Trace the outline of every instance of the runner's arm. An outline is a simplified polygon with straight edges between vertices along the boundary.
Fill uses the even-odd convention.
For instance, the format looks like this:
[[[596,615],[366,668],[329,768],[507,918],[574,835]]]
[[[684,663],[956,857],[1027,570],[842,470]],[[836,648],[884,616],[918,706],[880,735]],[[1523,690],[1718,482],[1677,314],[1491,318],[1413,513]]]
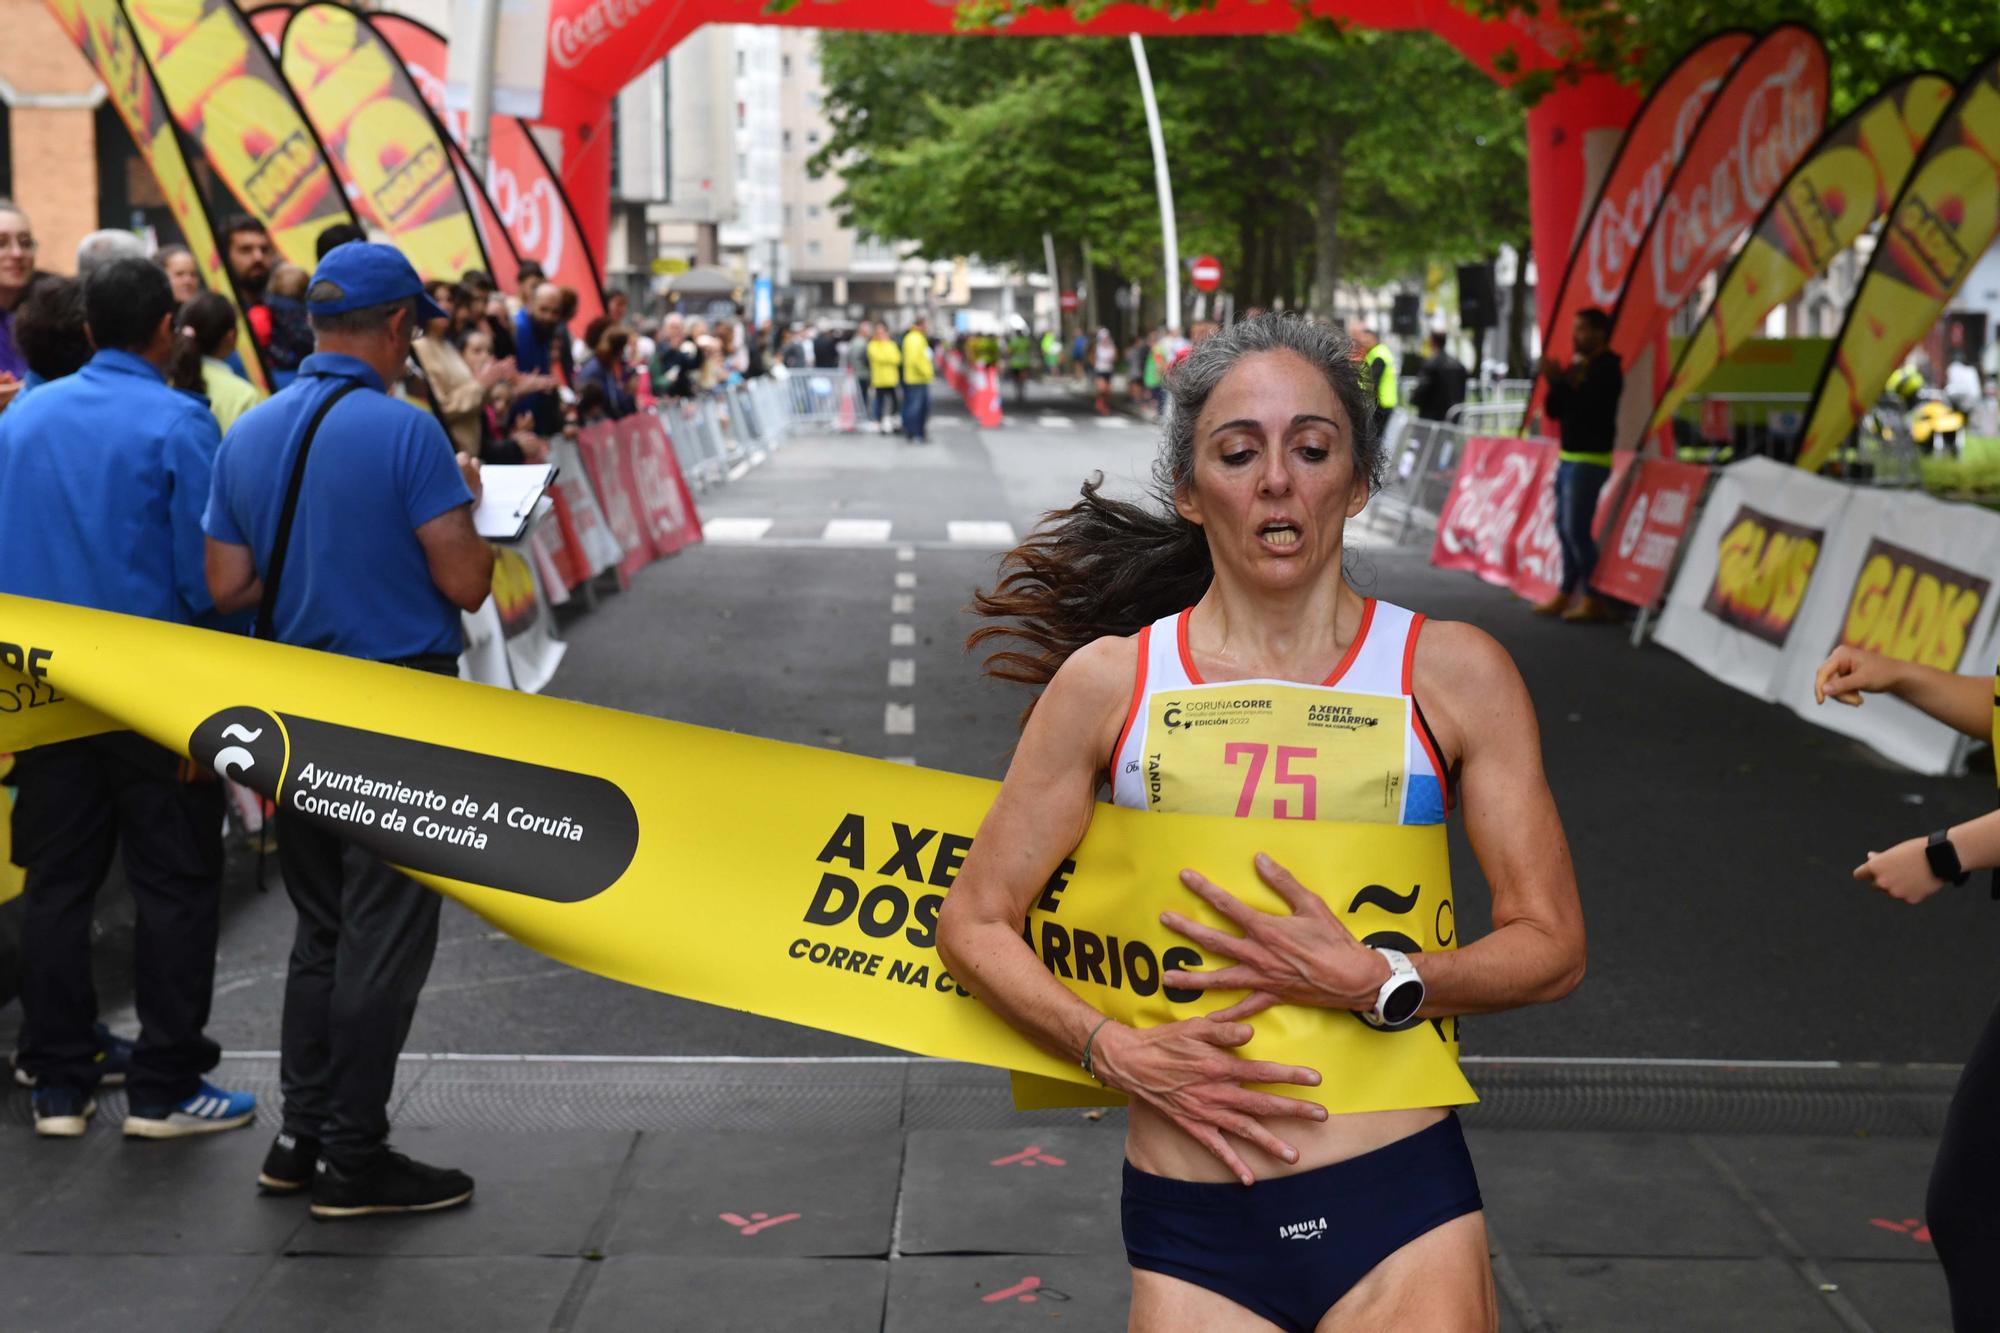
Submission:
[[[1563,998],[1582,980],[1586,959],[1585,935],[1573,862],[1543,767],[1538,724],[1526,685],[1506,651],[1485,632],[1461,623],[1429,622],[1419,640],[1414,664],[1415,686],[1447,756],[1458,757],[1458,799],[1469,838],[1491,890],[1493,930],[1453,951],[1421,954],[1412,958],[1426,986],[1425,1016],[1490,1012]]]
[[[1987,739],[1992,732],[1994,716],[1993,678],[1985,675],[1961,675],[1918,664],[1903,662],[1870,650],[1843,645],[1836,648],[1817,670],[1814,684],[1816,701],[1823,704],[1830,698],[1849,706],[1861,706],[1863,693],[1889,693],[1939,721],[1975,739]]]

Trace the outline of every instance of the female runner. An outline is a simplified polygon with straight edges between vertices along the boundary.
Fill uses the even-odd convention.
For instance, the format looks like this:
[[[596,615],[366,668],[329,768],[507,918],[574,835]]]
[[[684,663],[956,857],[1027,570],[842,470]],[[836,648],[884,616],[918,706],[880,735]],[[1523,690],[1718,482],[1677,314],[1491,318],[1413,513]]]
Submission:
[[[1011,1025],[1130,1096],[1123,1208],[1135,1330],[1492,1330],[1498,1323],[1480,1197],[1456,1116],[1443,1107],[1331,1115],[1315,1104],[1244,1088],[1245,1083],[1319,1083],[1320,1071],[1240,1059],[1252,1016],[1278,1003],[1373,1012],[1400,960],[1422,978],[1422,1017],[1490,1012],[1560,998],[1581,980],[1585,950],[1580,908],[1564,835],[1542,770],[1536,720],[1522,678],[1498,643],[1471,625],[1436,622],[1358,594],[1342,577],[1343,523],[1363,508],[1384,461],[1345,333],[1294,317],[1268,314],[1209,337],[1175,370],[1157,485],[1167,513],[1102,497],[1095,485],[1011,555],[999,588],[978,598],[982,613],[1011,619],[971,636],[1017,635],[1034,650],[995,653],[988,671],[1045,687],[1030,713],[1011,767],[939,918],[938,949],[952,972]],[[1168,972],[1166,984],[1252,992],[1224,1012],[1140,1030],[1107,1019],[1053,978],[1020,935],[1030,902],[1085,833],[1108,770],[1116,803],[1147,809],[1149,796],[1127,764],[1146,751],[1147,701],[1156,691],[1196,692],[1221,682],[1236,690],[1317,691],[1411,701],[1400,774],[1338,794],[1322,781],[1316,818],[1436,824],[1456,804],[1492,892],[1494,929],[1465,948],[1406,959],[1360,945],[1314,893],[1265,856],[1258,873],[1293,909],[1280,915],[1254,911],[1191,867],[1181,879],[1242,932],[1214,932],[1168,910],[1161,921],[1234,964],[1209,973]],[[1271,794],[1243,791],[1243,764],[1223,771],[1165,773],[1187,810],[1224,815],[1277,813]],[[1302,1218],[1319,1238],[1308,1250],[1296,1244]]]

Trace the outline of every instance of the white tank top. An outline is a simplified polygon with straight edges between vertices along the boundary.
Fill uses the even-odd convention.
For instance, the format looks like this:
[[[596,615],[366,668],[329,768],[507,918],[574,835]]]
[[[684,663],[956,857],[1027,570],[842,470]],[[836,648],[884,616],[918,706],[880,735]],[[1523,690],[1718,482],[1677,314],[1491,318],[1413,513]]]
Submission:
[[[1412,666],[1423,615],[1370,598],[1365,601],[1361,624],[1343,660],[1319,685],[1268,679],[1204,682],[1195,667],[1187,642],[1189,611],[1163,618],[1139,633],[1139,665],[1128,712],[1111,764],[1114,803],[1132,809],[1245,817],[1421,824],[1443,823],[1450,803],[1438,749],[1412,693]]]

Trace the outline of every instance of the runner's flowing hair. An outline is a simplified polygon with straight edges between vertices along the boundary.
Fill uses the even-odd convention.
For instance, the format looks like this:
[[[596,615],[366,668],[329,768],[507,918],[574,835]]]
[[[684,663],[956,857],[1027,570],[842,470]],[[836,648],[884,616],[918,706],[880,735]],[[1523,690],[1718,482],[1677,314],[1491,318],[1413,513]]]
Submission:
[[[1216,387],[1239,362],[1250,355],[1281,351],[1295,354],[1319,371],[1340,400],[1352,425],[1356,468],[1374,491],[1386,469],[1374,404],[1363,383],[1351,340],[1342,329],[1294,314],[1262,314],[1204,338],[1168,376],[1163,448],[1154,463],[1151,495],[1137,503],[1105,496],[1101,472],[1083,485],[1078,503],[1046,514],[1037,529],[1001,561],[1001,577],[991,590],[976,591],[970,610],[1000,623],[982,625],[967,636],[968,651],[992,640],[1017,640],[1018,646],[992,651],[983,664],[988,676],[1038,687],[1047,684],[1070,655],[1095,638],[1126,635],[1197,602],[1214,576],[1206,535],[1176,511],[1173,499],[1192,483],[1196,422]]]

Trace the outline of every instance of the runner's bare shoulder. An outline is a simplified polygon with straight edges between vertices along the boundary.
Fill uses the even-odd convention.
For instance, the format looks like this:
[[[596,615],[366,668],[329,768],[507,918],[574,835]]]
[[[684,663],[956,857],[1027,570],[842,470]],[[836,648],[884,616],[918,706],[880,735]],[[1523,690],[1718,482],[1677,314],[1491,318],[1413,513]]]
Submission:
[[[1055,725],[1073,743],[1087,745],[1100,763],[1106,759],[1122,728],[1129,708],[1139,663],[1137,636],[1103,636],[1082,646],[1063,663],[1037,703],[1032,724]]]
[[[1469,622],[1426,620],[1420,631],[1412,665],[1412,689],[1445,752],[1448,768],[1464,755],[1464,739],[1483,725],[1532,707],[1523,679],[1511,655],[1490,633]]]

